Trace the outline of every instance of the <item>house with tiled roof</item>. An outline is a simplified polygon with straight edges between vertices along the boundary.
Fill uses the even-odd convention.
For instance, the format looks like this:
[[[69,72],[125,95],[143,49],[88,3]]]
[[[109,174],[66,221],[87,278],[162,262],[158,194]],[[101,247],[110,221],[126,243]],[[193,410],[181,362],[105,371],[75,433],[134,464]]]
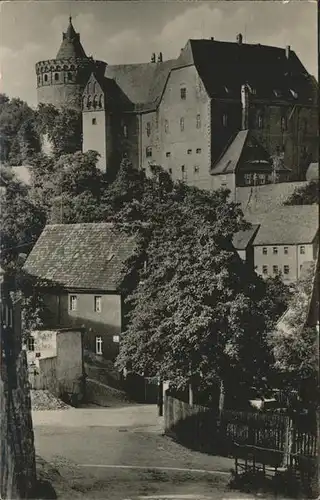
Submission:
[[[59,224],[46,226],[24,264],[24,272],[41,283],[40,288],[48,313],[47,322],[44,326],[50,328],[86,327],[84,343],[87,348],[112,360],[117,353],[119,340],[123,326],[123,294],[122,287],[126,274],[126,262],[134,255],[137,245],[137,237],[115,228],[111,223],[82,223],[80,224]]]
[[[254,257],[253,242],[259,228],[259,224],[252,224],[250,228],[243,230],[241,230],[234,234],[232,241],[232,243],[240,258],[245,262],[252,268],[254,267]]]
[[[304,205],[302,206],[287,206],[279,207],[264,216],[258,231],[253,241],[254,255],[254,265],[257,273],[264,277],[281,275],[283,281],[288,284],[296,282],[300,276],[305,262],[315,261],[317,257],[319,245],[319,209],[317,205]]]
[[[72,88],[77,106],[82,109],[83,125],[83,150],[97,150],[100,154],[99,167],[104,171],[118,165],[122,156],[126,155],[137,168],[148,168],[150,163],[161,165],[173,178],[204,189],[212,189],[228,183],[225,179],[226,175],[235,180],[235,185],[269,182],[272,175],[296,180],[302,178],[310,161],[317,161],[318,142],[317,82],[307,71],[293,50],[288,46],[283,48],[245,43],[240,33],[233,43],[209,39],[188,40],[175,59],[165,60],[162,54],[152,56],[150,62],[134,64],[106,64],[89,58],[79,46],[80,38],[74,29],[70,19],[68,30],[64,35],[57,59],[38,63],[38,101],[60,105],[71,101]],[[273,159],[281,157],[281,162],[275,165]]]

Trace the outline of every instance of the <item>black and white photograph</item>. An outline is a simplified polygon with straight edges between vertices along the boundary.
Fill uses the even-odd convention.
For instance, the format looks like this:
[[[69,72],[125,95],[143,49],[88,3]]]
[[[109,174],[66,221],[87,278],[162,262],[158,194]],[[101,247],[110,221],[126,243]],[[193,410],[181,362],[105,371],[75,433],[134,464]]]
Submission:
[[[0,498],[6,500],[289,500],[320,499],[319,312],[319,149],[318,6],[316,1],[190,0],[152,1],[11,0],[0,4],[0,225],[1,349],[0,378]]]

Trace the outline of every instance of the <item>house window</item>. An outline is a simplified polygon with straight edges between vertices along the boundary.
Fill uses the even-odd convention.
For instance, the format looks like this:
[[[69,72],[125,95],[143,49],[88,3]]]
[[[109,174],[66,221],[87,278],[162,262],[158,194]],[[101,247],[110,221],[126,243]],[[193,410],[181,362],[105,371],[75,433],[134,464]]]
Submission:
[[[96,123],[96,118],[92,118],[92,125],[96,125],[97,121]]]
[[[113,342],[115,343],[119,343],[120,341],[120,336],[118,335],[114,335],[113,338]]]
[[[151,133],[151,123],[149,122],[147,122],[146,128],[147,136],[149,137]]]
[[[192,149],[188,149],[187,152],[188,155],[192,154]]]
[[[290,269],[288,265],[285,265],[284,268],[284,274],[287,275],[289,274],[289,271]]]
[[[202,152],[201,148],[197,148],[196,151],[197,154],[201,154],[201,150]]]
[[[288,254],[288,249],[289,251],[288,247],[284,247],[284,254],[288,255],[286,254]]]
[[[101,355],[103,354],[102,348],[103,340],[102,342],[102,337],[98,337],[98,336],[95,338],[96,342],[96,354]]]
[[[262,268],[262,273],[264,274],[268,274],[268,266],[267,265],[263,265]]]
[[[278,254],[278,248],[277,247],[273,247],[273,254],[276,254],[274,255]]]
[[[187,88],[184,87],[180,88],[180,96],[182,100],[185,100],[186,98],[186,89]]]
[[[167,119],[166,119],[164,123],[164,127],[165,133],[168,133],[169,129],[169,123]]]
[[[128,129],[127,125],[123,125],[123,135],[126,139],[128,136]]]
[[[267,255],[267,247],[263,247],[262,250],[263,255]]]
[[[102,297],[100,296],[95,296],[94,299],[94,311],[100,313],[102,309]]]
[[[150,146],[146,148],[146,157],[152,157],[152,149]]]
[[[30,336],[28,339],[28,343],[27,347],[29,351],[34,351],[35,349],[35,341],[34,337]]]
[[[265,174],[259,174],[258,176],[259,180],[259,184],[261,185],[265,184],[266,180],[266,178]]]
[[[196,128],[199,129],[201,128],[201,115],[199,114],[197,114],[196,119]]]
[[[180,130],[183,131],[184,131],[184,118],[180,118]]]
[[[166,158],[171,157],[171,152],[166,152],[166,157],[168,157]]]
[[[227,127],[228,125],[228,116],[225,112],[222,116],[222,121],[223,127]]]
[[[305,254],[305,246],[300,246],[300,254],[303,255]]]
[[[244,177],[244,183],[247,185],[251,185],[252,181],[252,174],[245,174]]]
[[[44,81],[47,82],[48,80],[48,76],[46,73],[44,76]]]
[[[259,114],[258,117],[257,122],[259,130],[260,129],[264,128],[263,127],[263,118],[261,114]]]
[[[194,173],[197,174],[198,174],[200,169],[199,166],[194,166]]]
[[[77,309],[77,295],[70,295],[69,300],[69,310],[72,311],[76,311]]]
[[[287,129],[287,121],[285,116],[282,116],[281,119],[281,129],[282,131],[286,131]]]
[[[57,81],[59,80],[59,74],[57,73],[55,73],[54,77],[56,82]]]
[[[278,274],[278,266],[277,265],[273,265],[273,274]]]

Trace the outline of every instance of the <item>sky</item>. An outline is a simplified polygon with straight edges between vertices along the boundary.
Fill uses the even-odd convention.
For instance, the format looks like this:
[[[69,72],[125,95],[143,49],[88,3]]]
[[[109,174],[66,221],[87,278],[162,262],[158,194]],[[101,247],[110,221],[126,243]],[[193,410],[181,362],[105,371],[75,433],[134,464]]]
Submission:
[[[308,0],[260,1],[210,1],[206,2],[185,0],[161,1],[142,0],[138,1],[53,1],[49,0],[29,1],[14,1],[0,2],[0,91],[12,97],[19,97],[33,106],[37,105],[35,66],[36,61],[55,58],[62,39],[62,33],[67,27],[70,14],[76,31],[80,32],[82,44],[87,54],[111,64],[119,64],[150,61],[152,52],[162,52],[164,59],[176,58],[189,38],[209,38],[213,36],[216,40],[235,41],[237,33],[242,33],[246,43],[257,43],[283,47],[290,45],[310,73],[317,77],[317,4]]]

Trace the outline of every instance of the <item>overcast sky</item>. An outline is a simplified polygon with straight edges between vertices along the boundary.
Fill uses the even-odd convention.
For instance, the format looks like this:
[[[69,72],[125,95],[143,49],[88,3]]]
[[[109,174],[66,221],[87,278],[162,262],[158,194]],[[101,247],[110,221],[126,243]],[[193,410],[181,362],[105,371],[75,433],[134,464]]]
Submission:
[[[317,76],[317,3],[301,0],[280,2],[268,1],[211,1],[207,2],[191,1],[147,1],[129,2],[121,1],[113,2],[51,1],[42,0],[38,1],[13,1],[1,3],[0,30],[0,55],[1,73],[0,90],[11,96],[17,96],[25,100],[31,105],[36,105],[36,82],[34,66],[37,61],[55,57],[61,42],[63,30],[67,28],[69,15],[72,15],[75,29],[80,33],[83,46],[87,54],[111,64],[149,61],[152,53],[162,51],[165,59],[176,57],[188,38],[214,37],[219,40],[235,40],[237,33],[242,32],[247,43],[258,43],[284,47],[289,44],[300,58],[310,73]]]

